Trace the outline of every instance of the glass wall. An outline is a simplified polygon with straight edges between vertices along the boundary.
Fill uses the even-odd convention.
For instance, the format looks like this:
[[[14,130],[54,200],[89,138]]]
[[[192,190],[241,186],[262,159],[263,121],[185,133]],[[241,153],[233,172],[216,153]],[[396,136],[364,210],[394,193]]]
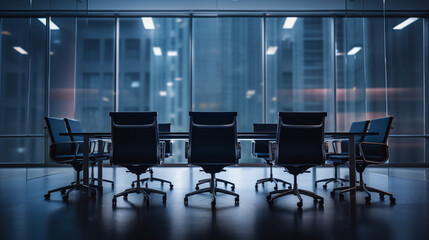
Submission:
[[[252,123],[277,122],[277,111],[327,111],[326,131],[346,131],[353,121],[389,116],[395,116],[390,140],[391,152],[390,163],[413,164],[429,163],[426,159],[426,138],[425,69],[428,62],[428,19],[400,17],[373,16],[332,17],[273,16],[263,17],[95,17],[1,18],[0,60],[0,149],[3,154],[0,163],[50,163],[46,154],[48,142],[43,120],[43,116],[68,117],[80,120],[85,131],[110,131],[109,111],[158,111],[159,123],[172,123],[172,131],[188,131],[188,111],[238,111],[238,131],[253,131]],[[183,141],[174,141],[173,158],[167,159],[168,163],[185,163]],[[258,163],[264,161],[251,157],[250,141],[242,141],[242,163]]]
[[[267,91],[267,122],[278,122],[278,112],[285,111],[325,111],[329,113],[326,119],[326,131],[335,131],[333,60],[332,50],[333,48],[332,37],[333,31],[332,24],[333,18],[287,17],[289,18],[267,18],[266,23],[266,31]]]
[[[190,29],[189,18],[120,18],[119,23],[119,54],[118,111],[158,111],[158,123],[171,123],[171,131],[188,131],[188,114],[190,107],[190,54],[189,43]],[[173,145],[173,157],[166,159],[166,162],[184,162],[184,141],[175,141]]]
[[[263,52],[262,18],[195,18],[193,22],[193,62],[192,111],[230,111],[237,112],[238,131],[253,131],[253,123],[263,123]],[[260,160],[251,157],[251,143],[247,141],[241,142],[242,150],[242,162],[259,162]]]

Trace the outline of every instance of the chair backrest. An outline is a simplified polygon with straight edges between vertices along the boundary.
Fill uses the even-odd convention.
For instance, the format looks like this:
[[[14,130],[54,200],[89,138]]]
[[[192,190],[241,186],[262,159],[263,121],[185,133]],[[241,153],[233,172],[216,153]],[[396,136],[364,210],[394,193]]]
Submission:
[[[368,120],[364,121],[361,121],[353,122],[351,125],[349,132],[360,132],[364,133],[367,132],[370,121]],[[364,136],[362,135],[360,136],[355,136],[355,142],[362,142],[364,138]]]
[[[190,112],[190,122],[188,163],[201,166],[208,165],[213,165],[226,166],[236,164],[238,161],[239,155],[237,150],[238,148],[237,133],[236,112]]]
[[[112,137],[112,144],[111,161],[114,165],[131,166],[151,166],[158,165],[160,162],[159,131],[156,112],[110,112]]]
[[[78,120],[68,118],[64,118],[65,123],[68,131],[70,133],[81,133],[83,132],[81,124]],[[73,141],[84,141],[83,136],[70,136],[70,139]]]
[[[71,140],[69,136],[62,136],[58,134],[62,133],[66,133],[68,132],[65,124],[64,119],[60,118],[48,117],[44,117],[45,121],[48,132],[50,137],[51,143],[57,143],[70,142],[70,140]]]
[[[269,141],[267,140],[255,140],[254,150],[254,154],[258,157],[269,157],[269,145],[268,147]],[[277,124],[268,124],[254,123],[253,126],[254,132],[269,132],[276,133],[277,129]]]
[[[311,166],[320,165],[325,162],[324,133],[324,124],[327,113],[325,112],[279,112],[279,121],[277,131],[277,141],[276,164],[283,166]]]
[[[375,119],[371,120],[370,125],[368,131],[368,133],[378,133],[378,135],[367,135],[365,136],[363,141],[366,142],[383,143],[387,143],[387,141],[390,131],[393,119],[393,117],[387,117],[383,118]]]
[[[161,133],[167,133],[171,132],[171,124],[169,123],[159,123],[158,125],[160,134]],[[168,140],[164,140],[165,144],[165,155],[168,157],[172,155],[172,151],[170,143],[172,141]]]

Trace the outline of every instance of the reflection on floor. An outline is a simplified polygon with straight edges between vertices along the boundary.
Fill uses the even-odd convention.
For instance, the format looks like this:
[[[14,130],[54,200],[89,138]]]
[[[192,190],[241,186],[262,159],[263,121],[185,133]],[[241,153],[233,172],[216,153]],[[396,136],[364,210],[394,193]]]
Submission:
[[[297,197],[289,196],[278,199],[270,210],[265,199],[268,192],[273,190],[273,186],[270,182],[256,192],[254,186],[257,179],[269,176],[268,168],[232,167],[217,176],[236,183],[236,192],[240,194],[240,204],[235,206],[233,197],[219,194],[215,211],[211,210],[209,195],[199,195],[191,197],[187,208],[183,203],[184,194],[193,190],[197,181],[208,176],[197,168],[154,168],[154,176],[172,180],[175,189],[170,190],[168,185],[161,187],[159,183],[151,182],[149,186],[167,192],[167,202],[164,206],[160,195],[152,195],[149,208],[144,205],[142,195],[129,195],[127,202],[118,197],[117,209],[113,209],[111,203],[113,195],[129,187],[135,176],[127,172],[122,168],[104,168],[104,178],[114,179],[116,183],[115,189],[111,189],[110,184],[105,184],[104,192],[94,200],[78,192],[72,193],[68,203],[62,202],[59,192],[52,194],[50,201],[45,201],[43,195],[50,189],[69,184],[74,178],[72,169],[57,169],[57,174],[34,178],[26,182],[26,175],[40,176],[42,169],[0,169],[0,239],[127,239],[131,238],[148,239],[347,239],[426,239],[429,234],[429,204],[428,169],[394,169],[378,168],[370,169],[364,177],[368,185],[394,193],[397,200],[396,205],[391,206],[388,200],[381,202],[377,195],[373,195],[371,205],[364,205],[364,193],[357,193],[357,208],[350,208],[347,194],[344,201],[331,198],[329,193],[334,186],[330,183],[327,190],[313,184],[316,179],[333,176],[333,168],[318,168],[298,177],[299,187],[313,191],[325,198],[325,206],[322,210],[313,205],[312,199],[304,197],[303,212],[297,211]],[[291,182],[293,177],[279,168],[275,168],[274,175]],[[340,172],[342,176],[347,175],[348,170],[344,168]]]

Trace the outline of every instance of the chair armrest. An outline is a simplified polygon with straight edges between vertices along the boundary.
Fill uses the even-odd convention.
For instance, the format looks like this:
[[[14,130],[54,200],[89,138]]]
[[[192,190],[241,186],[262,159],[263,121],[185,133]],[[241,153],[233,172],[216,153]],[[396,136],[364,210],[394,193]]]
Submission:
[[[387,161],[388,157],[388,145],[385,143],[364,142],[362,142],[358,144],[358,145],[360,156],[365,163],[372,163],[379,164],[379,163]],[[375,161],[368,158],[373,157],[374,157],[375,156],[380,159]]]
[[[271,162],[276,161],[276,158],[277,146],[275,141],[269,141],[268,145],[269,147],[269,158]]]

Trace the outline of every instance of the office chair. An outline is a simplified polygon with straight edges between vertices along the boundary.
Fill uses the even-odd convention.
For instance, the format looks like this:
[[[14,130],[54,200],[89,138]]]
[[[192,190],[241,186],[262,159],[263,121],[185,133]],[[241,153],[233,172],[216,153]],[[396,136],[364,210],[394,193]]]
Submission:
[[[202,167],[205,172],[211,175],[209,187],[186,194],[184,200],[184,204],[188,205],[188,197],[194,195],[207,192],[212,194],[212,199],[211,205],[213,209],[216,204],[216,193],[219,192],[235,196],[235,204],[239,204],[239,194],[224,189],[216,188],[217,180],[214,174],[221,172],[224,167],[237,164],[240,158],[241,150],[240,144],[237,140],[237,131],[236,112],[190,112],[190,123],[189,142],[186,143],[186,156],[189,164]]]
[[[111,164],[126,167],[132,173],[137,175],[136,187],[131,188],[114,195],[111,205],[116,206],[118,197],[123,196],[124,200],[127,200],[128,194],[135,193],[143,195],[148,206],[149,204],[149,195],[152,193],[163,194],[163,203],[166,203],[166,193],[161,191],[149,188],[144,188],[140,187],[140,175],[146,172],[148,168],[159,165],[164,159],[165,143],[159,141],[159,132],[156,112],[110,112],[111,120],[112,141],[111,158]]]
[[[111,183],[112,188],[114,188],[114,182],[110,180],[104,179],[95,178],[94,175],[94,167],[96,164],[101,165],[105,160],[109,160],[109,156],[107,153],[99,152],[95,151],[96,141],[97,143],[102,145],[100,149],[104,149],[105,147],[106,142],[105,142],[101,140],[97,140],[95,141],[91,141],[90,144],[90,149],[93,155],[100,155],[104,157],[105,158],[98,158],[98,161],[95,161],[91,162],[91,170],[90,185],[94,186],[95,187],[99,187],[93,183],[95,183],[95,181],[101,181]],[[68,118],[64,118],[65,123],[68,131],[70,133],[81,133],[83,132],[81,124],[78,120]],[[70,136],[70,139],[75,142],[80,144],[81,146],[82,151],[83,149],[83,136]]]
[[[280,179],[276,178],[273,177],[272,166],[273,168],[273,163],[269,157],[269,141],[265,140],[255,140],[257,141],[252,141],[252,155],[255,157],[259,158],[263,158],[269,166],[270,170],[270,177],[257,180],[256,184],[255,185],[255,189],[258,190],[258,184],[262,185],[266,182],[274,182],[275,184],[274,190],[278,190],[278,182],[282,183],[283,187],[284,187],[289,184],[289,189],[291,189],[291,183],[288,182]],[[253,124],[254,130],[254,132],[271,132],[275,133],[277,130],[277,124],[261,124],[255,123]]]
[[[293,189],[276,190],[268,193],[267,200],[271,208],[274,200],[280,197],[292,194],[297,196],[300,201],[296,204],[300,210],[303,204],[301,194],[308,196],[313,197],[315,204],[319,203],[319,207],[323,207],[324,202],[324,198],[306,190],[298,189],[297,180],[297,175],[306,172],[308,168],[323,165],[325,161],[324,132],[324,123],[327,112],[279,112],[279,119],[277,131],[277,140],[269,142],[270,150],[270,158],[276,165],[284,167],[288,172],[294,176],[294,180]]]
[[[371,200],[371,196],[370,192],[374,192],[379,193],[380,200],[384,200],[385,195],[389,195],[391,204],[394,204],[396,200],[391,193],[366,186],[363,179],[363,173],[367,166],[372,165],[385,163],[389,157],[389,149],[387,142],[393,119],[393,117],[385,117],[387,118],[382,118],[371,120],[368,133],[378,133],[378,135],[366,135],[363,141],[358,144],[358,153],[356,157],[356,170],[359,174],[360,179],[359,184],[356,188],[356,191],[361,191],[366,193],[365,201],[368,205]],[[344,193],[350,191],[351,187],[342,187],[338,188],[334,188],[330,195],[334,197],[336,191],[340,191],[339,196],[340,200],[344,199]],[[342,153],[337,155],[331,155],[330,158],[344,159],[346,157]]]
[[[48,193],[44,195],[45,200],[49,200],[51,193],[59,191],[63,195],[63,199],[65,202],[68,201],[70,193],[74,190],[79,190],[84,189],[91,190],[91,196],[95,198],[96,191],[96,187],[84,185],[80,183],[80,172],[83,166],[83,155],[80,149],[81,149],[80,144],[75,142],[71,140],[69,136],[60,136],[59,133],[67,133],[66,126],[63,119],[50,117],[44,117],[47,129],[50,137],[51,143],[49,151],[50,157],[54,162],[61,164],[68,164],[72,165],[76,172],[76,179],[75,183],[70,185],[58,188],[48,191]],[[90,163],[97,161],[100,159],[105,159],[105,157],[94,154],[90,154],[89,159]]]
[[[332,141],[334,151],[334,155],[339,153],[338,152],[336,146],[337,143],[339,142],[341,145],[342,154],[346,157],[342,158],[330,158],[330,154],[327,155],[327,162],[332,165],[334,166],[334,178],[330,178],[318,180],[315,183],[315,187],[317,187],[317,183],[322,182],[327,182],[323,185],[323,189],[327,189],[327,184],[331,182],[337,183],[337,182],[341,184],[343,187],[343,183],[349,181],[348,179],[340,178],[338,176],[338,166],[347,162],[348,160],[348,140],[344,140],[342,141]],[[365,133],[367,130],[369,125],[369,121],[360,121],[358,122],[353,122],[350,128],[349,132],[361,132]],[[355,142],[356,144],[361,143],[364,137],[363,135],[359,136],[355,136]]]
[[[153,170],[154,169],[150,168],[147,171],[149,172],[150,176],[149,178],[145,178],[140,180],[142,184],[146,181],[146,187],[148,187],[148,182],[159,181],[162,187],[164,183],[166,183],[170,184],[170,189],[173,189],[173,185],[170,181],[158,178],[154,178],[153,175]],[[165,140],[165,158],[171,157],[173,155],[172,152],[172,142],[169,140]],[[171,132],[171,125],[170,123],[166,123],[164,124],[158,124],[159,130],[160,133],[164,132],[166,133]],[[135,186],[136,181],[132,181],[131,187]]]

